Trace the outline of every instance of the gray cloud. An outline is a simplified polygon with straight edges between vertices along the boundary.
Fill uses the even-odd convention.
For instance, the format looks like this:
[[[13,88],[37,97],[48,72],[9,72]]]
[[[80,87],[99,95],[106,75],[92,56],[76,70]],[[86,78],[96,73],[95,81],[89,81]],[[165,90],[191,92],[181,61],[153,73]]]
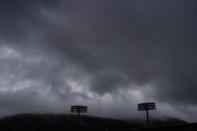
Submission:
[[[135,107],[138,102],[153,100],[158,102],[158,106],[166,108],[157,114],[166,114],[170,110],[178,117],[189,119],[190,114],[189,110],[184,116],[180,115],[189,108],[181,109],[180,104],[188,105],[190,110],[196,109],[196,83],[195,81],[197,73],[196,66],[196,44],[197,40],[195,36],[196,32],[196,0],[186,1],[126,1],[122,2],[117,0],[113,1],[63,1],[59,0],[55,2],[42,0],[28,1],[19,0],[21,1],[1,1],[0,8],[0,29],[0,54],[0,67],[1,73],[0,77],[2,98],[0,102],[1,107],[11,111],[3,112],[0,114],[23,112],[37,112],[40,110],[47,112],[63,112],[63,101],[68,104],[80,103],[89,104],[92,108],[92,114],[103,115],[97,112],[97,103],[100,103],[105,115],[120,117],[115,115],[117,112],[124,111],[128,103],[133,103],[133,106],[129,106],[128,110],[136,111]],[[17,109],[10,110],[17,105],[24,103],[32,103],[29,109],[21,106]],[[54,107],[50,106],[49,102],[58,102]],[[36,97],[36,94],[41,94],[37,97],[44,100],[40,102]],[[115,113],[109,113],[114,107],[116,107]],[[121,116],[123,117],[130,116],[129,112]],[[111,97],[107,104],[104,101]],[[47,96],[52,96],[48,101]],[[26,97],[31,97],[25,101]],[[124,100],[126,104],[121,104]],[[130,91],[134,93],[125,93]],[[136,100],[128,100],[131,98]],[[117,101],[117,105],[113,103]],[[137,113],[130,113],[133,115]],[[6,100],[7,97],[11,98]]]

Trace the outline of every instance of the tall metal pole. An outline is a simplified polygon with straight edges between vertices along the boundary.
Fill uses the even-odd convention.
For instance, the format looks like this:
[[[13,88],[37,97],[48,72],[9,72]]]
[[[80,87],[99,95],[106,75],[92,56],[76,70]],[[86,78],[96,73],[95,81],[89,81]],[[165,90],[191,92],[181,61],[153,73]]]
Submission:
[[[78,111],[77,114],[78,124],[77,131],[80,131],[80,111]]]
[[[80,121],[80,112],[78,112],[78,121]]]
[[[79,110],[77,115],[78,119],[78,129],[76,130],[80,131],[80,112]]]
[[[148,109],[146,109],[147,119],[147,123],[149,128],[150,127],[150,123],[149,116]]]

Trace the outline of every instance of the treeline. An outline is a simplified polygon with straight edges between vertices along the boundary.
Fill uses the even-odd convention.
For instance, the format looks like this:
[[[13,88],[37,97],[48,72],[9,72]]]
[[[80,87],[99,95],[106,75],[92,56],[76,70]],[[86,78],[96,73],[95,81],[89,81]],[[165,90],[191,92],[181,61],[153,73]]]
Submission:
[[[40,114],[20,114],[22,115],[18,115],[7,117],[0,119],[0,130],[3,131],[131,131],[136,129],[141,128],[146,126],[146,121],[144,120],[119,120],[104,118],[93,117],[87,116],[81,116],[80,121],[77,120],[77,116],[75,115],[56,115],[46,114],[42,115]],[[180,125],[187,124],[186,122],[181,120],[170,118],[166,119],[160,120],[152,120],[152,126],[156,126],[175,125]]]

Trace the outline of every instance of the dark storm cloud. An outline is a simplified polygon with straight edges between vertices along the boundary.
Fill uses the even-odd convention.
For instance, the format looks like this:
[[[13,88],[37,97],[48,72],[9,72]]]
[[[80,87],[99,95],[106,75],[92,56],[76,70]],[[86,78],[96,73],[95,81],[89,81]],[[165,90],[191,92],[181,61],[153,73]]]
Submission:
[[[168,0],[162,1],[155,0],[147,1],[120,1],[116,0],[112,1],[94,1],[90,0],[82,1],[64,1],[36,0],[32,1],[18,0],[14,1],[8,0],[2,0],[0,6],[0,30],[1,50],[5,50],[2,54],[0,70],[4,71],[4,76],[0,80],[8,79],[8,83],[14,85],[26,80],[42,84],[41,88],[48,91],[58,97],[58,99],[70,99],[66,102],[76,103],[73,96],[79,96],[85,99],[89,99],[92,93],[105,98],[105,94],[117,94],[118,90],[123,90],[136,88],[143,89],[144,86],[151,85],[153,92],[155,92],[148,97],[159,101],[171,104],[179,104],[183,103],[196,106],[196,97],[195,95],[197,83],[195,81],[197,77],[196,44],[197,40],[195,36],[197,27],[196,0],[185,1],[181,0],[173,1]],[[33,84],[27,87],[39,91],[39,86],[35,88]],[[26,103],[33,101],[36,105],[35,96]],[[21,100],[19,97],[18,102],[6,102],[6,104],[13,103],[17,103]],[[17,92],[18,94],[25,94],[25,92]],[[144,92],[145,97],[150,92]],[[4,83],[2,90],[7,87]],[[8,93],[7,95],[13,96]]]
[[[170,100],[180,101],[195,102],[196,97],[191,93],[195,91],[196,81],[195,83],[196,75],[196,46],[195,42],[197,41],[195,37],[196,29],[196,1],[191,1],[187,2],[183,1],[149,1],[133,2],[129,1],[123,2],[118,1],[110,2],[105,2],[101,1],[93,2],[86,2],[72,3],[70,12],[74,16],[69,19],[73,22],[73,28],[77,33],[73,35],[78,44],[82,46],[77,53],[71,49],[69,54],[72,59],[76,60],[91,72],[95,78],[95,85],[93,81],[92,89],[94,89],[98,92],[103,93],[113,87],[120,87],[118,83],[127,83],[132,82],[141,85],[151,82],[157,83],[158,99],[163,95],[163,100]],[[66,44],[54,44],[54,46],[62,49],[66,49],[68,45]],[[112,70],[101,77],[100,73],[110,69]],[[91,54],[83,53],[80,49],[88,52]],[[99,71],[89,70],[94,67]],[[179,97],[174,99],[174,94],[179,92],[176,97]],[[184,90],[188,91],[186,96]],[[109,75],[111,71],[113,74]],[[117,82],[115,85],[113,81]]]
[[[12,1],[14,0],[1,0],[0,3],[0,12],[1,26],[0,24],[1,32],[0,30],[1,37],[5,37],[10,39],[8,40],[20,40],[25,38],[23,37],[28,37],[33,31],[38,29],[44,26],[43,20],[41,16],[40,17],[41,9],[44,8],[52,8],[50,7],[54,5],[57,3],[50,0],[36,0],[32,1],[18,0]]]

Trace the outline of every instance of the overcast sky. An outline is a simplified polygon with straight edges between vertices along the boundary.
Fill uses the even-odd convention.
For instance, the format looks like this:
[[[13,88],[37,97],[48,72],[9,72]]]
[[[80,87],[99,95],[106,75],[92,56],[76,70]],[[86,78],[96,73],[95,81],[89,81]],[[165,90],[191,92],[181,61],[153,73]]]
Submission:
[[[123,118],[129,119],[145,117],[145,112],[137,112],[137,104],[143,102],[156,102],[157,106],[157,111],[151,111],[151,116],[158,117],[168,116],[175,117],[189,121],[197,121],[197,26],[197,0],[79,0],[0,0],[0,116],[22,113],[69,113],[71,104],[81,104],[88,105],[89,109],[88,114],[104,117]]]

